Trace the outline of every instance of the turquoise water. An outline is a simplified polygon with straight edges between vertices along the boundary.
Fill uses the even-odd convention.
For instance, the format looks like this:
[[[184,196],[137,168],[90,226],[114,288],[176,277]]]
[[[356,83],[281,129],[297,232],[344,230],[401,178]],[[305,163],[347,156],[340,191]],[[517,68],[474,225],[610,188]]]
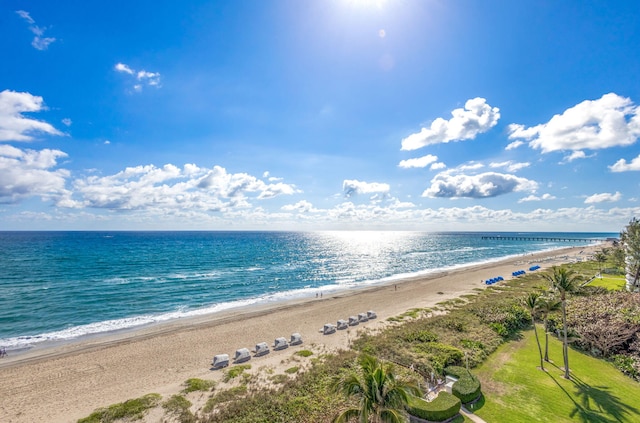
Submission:
[[[64,340],[188,316],[210,313],[240,306],[311,296],[414,276],[533,252],[589,243],[576,241],[568,242],[493,240],[481,238],[492,233],[352,232],[0,232],[0,345],[10,350],[29,347],[42,342]],[[614,233],[499,233],[503,236],[512,235],[596,239],[618,236]]]

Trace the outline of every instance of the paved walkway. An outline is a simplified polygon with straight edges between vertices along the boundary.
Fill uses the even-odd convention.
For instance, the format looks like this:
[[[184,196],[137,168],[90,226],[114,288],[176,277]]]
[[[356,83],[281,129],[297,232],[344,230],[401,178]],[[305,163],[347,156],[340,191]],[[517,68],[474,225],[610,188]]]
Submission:
[[[486,423],[483,419],[469,411],[464,407],[461,407],[461,408],[460,412],[466,416],[468,418],[474,422],[479,423]]]

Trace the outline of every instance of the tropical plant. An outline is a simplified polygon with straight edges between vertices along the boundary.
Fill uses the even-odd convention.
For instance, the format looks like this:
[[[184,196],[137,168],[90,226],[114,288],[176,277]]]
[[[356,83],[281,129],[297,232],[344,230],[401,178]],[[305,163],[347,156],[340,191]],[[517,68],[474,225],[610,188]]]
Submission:
[[[594,259],[598,264],[600,278],[602,278],[602,265],[606,262],[608,258],[609,250],[606,248],[602,248],[601,250],[596,252],[593,257],[594,257]]]
[[[525,299],[525,304],[529,310],[531,315],[531,322],[533,327],[536,340],[539,352],[540,360],[540,367],[544,372],[544,364],[542,351],[539,339],[535,322],[535,317],[538,311],[539,304],[540,294],[531,291]]]
[[[563,343],[564,375],[565,379],[570,379],[568,352],[567,321],[566,316],[566,306],[567,294],[573,293],[578,289],[578,285],[582,278],[574,272],[564,267],[559,267],[553,266],[550,273],[545,274],[544,278],[550,282],[553,289],[559,293],[560,297],[562,314],[563,336]]]
[[[397,378],[392,364],[380,362],[377,358],[363,353],[358,359],[359,369],[353,369],[343,376],[335,381],[334,390],[347,396],[357,399],[358,407],[344,409],[332,420],[337,423],[347,422],[356,417],[360,423],[370,422],[383,423],[381,422],[397,423],[406,421],[405,408],[409,400],[410,395],[421,395],[420,389],[412,382]]]
[[[548,335],[548,320],[549,314],[560,309],[561,305],[561,301],[555,298],[542,296],[538,300],[538,310],[542,316],[543,320],[543,325],[545,332],[545,342],[544,361],[549,362],[548,349],[549,342]]]

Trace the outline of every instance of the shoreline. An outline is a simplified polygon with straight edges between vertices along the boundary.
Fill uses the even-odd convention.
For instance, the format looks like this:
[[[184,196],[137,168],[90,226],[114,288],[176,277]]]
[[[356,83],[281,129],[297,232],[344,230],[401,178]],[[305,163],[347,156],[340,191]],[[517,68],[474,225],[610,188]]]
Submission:
[[[63,347],[72,344],[84,343],[99,338],[109,338],[115,336],[133,336],[155,326],[170,325],[176,322],[205,319],[209,320],[231,313],[243,313],[249,309],[259,309],[265,307],[278,308],[280,305],[314,300],[313,292],[332,296],[362,290],[373,289],[391,284],[401,284],[411,280],[423,278],[431,278],[451,272],[456,272],[483,266],[489,266],[505,261],[537,255],[546,255],[567,249],[582,248],[582,246],[571,246],[567,247],[556,247],[538,251],[487,259],[482,261],[448,266],[440,268],[420,270],[415,272],[393,275],[374,280],[366,280],[355,282],[353,286],[339,287],[332,285],[314,288],[308,293],[295,293],[303,289],[295,289],[265,296],[235,300],[225,303],[216,304],[200,309],[191,310],[188,315],[169,318],[163,317],[176,311],[170,311],[149,316],[143,315],[125,317],[113,320],[84,324],[65,329],[57,330],[34,335],[21,335],[4,339],[38,339],[32,343],[15,347],[10,344],[0,344],[11,357],[20,357],[26,355],[37,355],[41,352]],[[39,340],[40,337],[56,335],[69,329],[76,329],[94,325],[143,318],[147,318],[153,320],[148,322],[114,329],[91,332],[67,338]],[[586,244],[584,248],[596,247],[606,241],[596,244]],[[225,307],[220,310],[210,310],[221,306]],[[250,302],[251,303],[234,305],[234,303]],[[273,298],[284,294],[285,298]]]
[[[507,258],[493,263],[479,264],[331,293],[320,298],[306,298],[252,305],[211,314],[184,318],[82,339],[47,348],[35,348],[18,355],[0,359],[0,384],[5,388],[0,406],[0,420],[13,423],[37,421],[68,422],[89,415],[94,409],[154,392],[169,396],[179,392],[184,381],[193,377],[220,381],[222,372],[209,369],[214,354],[227,353],[233,356],[235,349],[246,347],[251,349],[257,342],[266,342],[271,345],[276,337],[283,336],[288,339],[294,331],[302,334],[304,344],[250,359],[249,364],[280,370],[296,350],[307,349],[319,353],[348,348],[350,341],[361,332],[381,329],[388,325],[386,318],[403,313],[409,309],[433,307],[439,302],[458,297],[487,286],[480,281],[500,275],[512,280],[511,271],[526,269],[534,262],[542,267],[537,273],[551,266],[588,256],[602,244],[571,247]],[[373,309],[378,315],[378,319],[329,335],[318,333],[323,324]]]

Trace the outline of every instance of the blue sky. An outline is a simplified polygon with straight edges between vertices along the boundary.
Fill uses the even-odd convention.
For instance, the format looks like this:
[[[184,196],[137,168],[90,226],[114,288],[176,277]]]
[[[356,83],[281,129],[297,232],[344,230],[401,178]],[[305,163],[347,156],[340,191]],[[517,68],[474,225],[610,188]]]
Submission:
[[[303,0],[43,2],[6,0],[0,4],[0,220],[0,230],[221,229],[308,230],[321,229],[609,231],[617,232],[640,212],[640,1]]]

